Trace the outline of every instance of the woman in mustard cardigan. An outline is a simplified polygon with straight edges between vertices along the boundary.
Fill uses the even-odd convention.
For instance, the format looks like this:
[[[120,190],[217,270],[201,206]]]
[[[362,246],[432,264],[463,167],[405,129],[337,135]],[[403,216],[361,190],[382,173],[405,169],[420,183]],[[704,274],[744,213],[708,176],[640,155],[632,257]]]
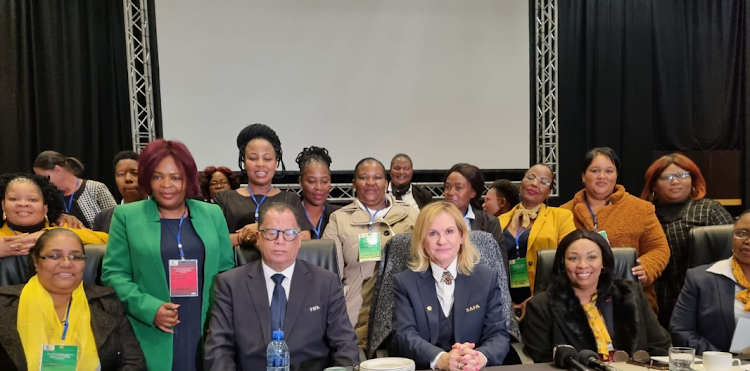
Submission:
[[[669,261],[671,253],[665,234],[655,213],[654,205],[628,193],[623,186],[616,183],[620,165],[619,158],[610,147],[593,148],[586,156],[582,170],[583,190],[579,191],[572,200],[560,206],[573,212],[576,227],[595,231],[607,239],[611,247],[632,247],[636,249],[639,265],[632,269],[633,276],[638,277],[648,298],[651,308],[658,313],[654,282],[659,278]]]
[[[118,206],[113,215],[107,252],[104,258],[102,280],[105,285],[112,286],[121,300],[146,357],[147,369],[157,371],[171,370],[192,371],[202,369],[203,338],[206,326],[206,314],[212,304],[214,279],[218,273],[233,267],[233,248],[230,242],[228,229],[220,208],[215,205],[191,199],[201,195],[195,162],[183,143],[160,139],[146,146],[139,159],[139,188],[151,196],[148,200]]]
[[[537,255],[537,251],[543,249],[556,249],[559,242],[569,233],[575,230],[572,213],[568,210],[548,206],[544,203],[549,196],[554,185],[552,171],[546,164],[538,164],[531,167],[525,174],[520,187],[521,202],[508,212],[501,215],[499,219],[505,238],[505,245],[500,248],[507,248],[511,275],[511,295],[514,304],[514,308],[521,311],[520,320],[525,316],[525,307],[528,300],[533,295]]]

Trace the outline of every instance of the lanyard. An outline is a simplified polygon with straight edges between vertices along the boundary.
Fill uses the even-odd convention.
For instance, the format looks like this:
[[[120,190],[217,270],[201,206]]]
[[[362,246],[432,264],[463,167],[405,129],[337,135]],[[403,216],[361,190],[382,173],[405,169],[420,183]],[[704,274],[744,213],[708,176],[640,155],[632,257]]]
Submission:
[[[180,219],[177,231],[177,233],[175,234],[169,223],[166,219],[161,219],[165,221],[165,223],[169,229],[170,233],[174,236],[177,241],[179,251],[181,260],[185,260],[185,258],[182,244],[181,243],[181,229],[186,213],[187,209],[182,215]]]
[[[522,227],[519,222],[519,224],[517,229],[517,233],[515,237],[516,247],[517,257],[520,258],[520,249],[519,244],[521,235],[524,230],[523,231]]]
[[[252,199],[256,205],[255,214],[255,222],[257,223],[259,215],[259,208],[261,205],[265,200],[268,194],[272,190],[273,186],[269,187],[269,189],[259,202],[257,200],[249,185],[248,184],[247,188],[250,195]]]
[[[69,326],[69,318],[72,301],[72,298],[69,302],[66,313],[62,335],[62,341],[64,342],[66,338],[67,333]]]
[[[316,229],[313,225],[313,231],[318,239],[320,239],[321,233],[322,222],[325,214],[325,206],[324,204],[322,212]],[[313,224],[305,207],[304,206],[304,202],[302,202],[303,206],[304,213],[311,225]]]
[[[585,201],[587,207],[592,217],[592,218],[594,225],[594,229],[592,229],[596,232],[598,232],[598,221],[597,217],[594,213],[590,205]],[[607,201],[605,205],[606,206],[610,204],[610,201]]]
[[[371,230],[372,230],[372,224],[377,213],[382,209],[386,202],[384,201],[380,206],[375,212],[376,213],[371,213],[369,208],[366,205],[362,204],[363,205],[370,216],[370,219],[368,229]]]
[[[72,207],[72,204],[75,193],[77,190],[79,183],[80,179],[78,178],[77,177],[76,184],[76,190],[71,194],[70,199],[66,207],[65,202],[65,197],[64,192],[61,191],[61,196],[62,194],[63,201],[65,208],[65,214],[69,214]]]

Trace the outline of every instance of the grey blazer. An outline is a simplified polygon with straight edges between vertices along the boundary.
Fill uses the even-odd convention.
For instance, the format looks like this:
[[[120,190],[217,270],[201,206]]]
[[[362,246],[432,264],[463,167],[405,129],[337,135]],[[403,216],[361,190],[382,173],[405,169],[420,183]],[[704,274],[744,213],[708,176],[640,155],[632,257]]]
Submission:
[[[115,207],[105,209],[96,214],[94,218],[93,226],[93,230],[109,233],[111,222]]]
[[[284,338],[290,350],[290,371],[319,371],[332,366],[349,366],[359,364],[359,354],[356,337],[348,316],[342,286],[335,273],[297,259],[292,278],[284,326]],[[215,303],[211,313],[208,333],[205,345],[205,370],[235,370],[255,371],[266,369],[266,346],[271,342],[270,307],[265,280],[260,260],[217,275],[215,289]]]
[[[734,315],[735,293],[735,282],[723,275],[706,272],[714,263],[692,268],[687,271],[685,283],[675,306],[670,323],[669,328],[674,346],[683,346],[695,348],[698,355],[706,351],[729,351],[736,324]]]

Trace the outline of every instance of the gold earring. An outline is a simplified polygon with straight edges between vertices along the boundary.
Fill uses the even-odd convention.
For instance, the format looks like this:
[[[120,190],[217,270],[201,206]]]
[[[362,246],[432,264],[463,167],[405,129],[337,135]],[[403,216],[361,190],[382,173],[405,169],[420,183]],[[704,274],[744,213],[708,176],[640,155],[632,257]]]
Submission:
[[[4,222],[7,218],[6,215],[6,214],[3,210],[2,218]]]

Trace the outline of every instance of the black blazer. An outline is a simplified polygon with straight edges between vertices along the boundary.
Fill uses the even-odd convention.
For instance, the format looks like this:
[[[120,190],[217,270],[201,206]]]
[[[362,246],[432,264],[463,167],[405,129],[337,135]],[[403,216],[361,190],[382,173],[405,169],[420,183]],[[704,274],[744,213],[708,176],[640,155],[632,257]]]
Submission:
[[[92,286],[84,285],[84,290],[89,303],[91,315],[91,325],[98,351],[101,366],[101,370],[133,371],[146,370],[146,362],[139,343],[125,314],[121,302],[111,287]],[[17,331],[17,316],[19,299],[24,285],[0,286],[0,318],[4,319],[0,323],[0,370],[7,371],[27,371],[27,362],[20,337]]]
[[[483,210],[472,207],[475,217],[470,224],[472,230],[479,230],[489,232],[497,242],[502,255],[506,271],[506,275],[509,275],[509,267],[508,254],[505,242],[505,238],[499,223],[499,218],[484,211]]]
[[[433,201],[432,194],[429,190],[418,185],[412,184],[412,195],[420,209],[421,209],[425,206]]]
[[[714,263],[692,268],[687,271],[685,283],[680,294],[673,312],[669,327],[675,346],[691,347],[696,349],[696,354],[701,354],[706,351],[729,351],[736,325],[734,313],[735,297],[735,282],[725,276],[705,271]]]
[[[475,350],[482,352],[488,360],[487,366],[500,366],[509,350],[509,335],[503,315],[501,291],[498,285],[497,272],[486,266],[477,265],[470,276],[458,274],[454,296],[453,314],[455,342],[460,343],[468,342],[477,344]],[[433,345],[437,341],[439,333],[439,316],[440,306],[431,267],[423,272],[405,271],[395,275],[394,288],[393,340],[388,352],[415,360],[417,369],[428,369],[431,361],[441,352],[450,350],[441,349]]]
[[[109,229],[111,224],[111,222],[115,207],[105,209],[96,214],[93,225],[93,230],[109,233]]]
[[[586,349],[597,351],[596,343],[584,311],[572,288],[564,290],[556,290],[549,289],[536,294],[527,302],[526,315],[523,321],[522,335],[526,351],[536,363],[553,361],[553,347],[559,344],[568,344],[579,350]],[[649,306],[647,298],[639,284],[617,278],[611,288],[609,297],[600,308],[615,349],[623,350],[632,355],[636,350],[646,350],[651,356],[667,355],[671,341],[667,331],[661,327],[654,312]]]

